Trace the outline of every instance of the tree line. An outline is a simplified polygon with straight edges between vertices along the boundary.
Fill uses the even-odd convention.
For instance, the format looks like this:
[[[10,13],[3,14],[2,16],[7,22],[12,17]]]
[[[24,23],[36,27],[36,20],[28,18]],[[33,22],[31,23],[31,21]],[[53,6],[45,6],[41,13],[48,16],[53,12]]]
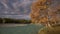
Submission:
[[[12,23],[19,24],[30,24],[31,22],[31,20],[20,19],[16,19],[8,18],[0,18],[0,24]]]

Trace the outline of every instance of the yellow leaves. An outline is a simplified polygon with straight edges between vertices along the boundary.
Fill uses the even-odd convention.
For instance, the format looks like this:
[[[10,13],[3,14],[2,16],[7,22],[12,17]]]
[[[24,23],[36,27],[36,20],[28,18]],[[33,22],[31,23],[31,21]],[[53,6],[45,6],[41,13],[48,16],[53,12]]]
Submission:
[[[33,2],[32,7],[37,8],[41,8],[45,9],[47,7],[46,4],[46,0],[36,0],[38,1],[34,3]]]
[[[44,17],[40,19],[40,22],[42,22],[46,23],[48,21],[48,17]]]
[[[40,8],[41,9],[45,10],[47,7],[45,3],[46,3],[46,0],[37,0],[37,2],[33,3],[31,7],[31,11],[30,15],[32,20],[32,22],[37,22],[42,21],[40,22],[45,22],[49,19],[46,18],[48,17],[40,18],[40,10],[41,12]]]
[[[48,0],[39,0],[37,1],[43,2],[43,3],[47,1]]]
[[[50,16],[55,16],[57,15],[53,12],[55,11],[49,11],[48,13],[46,9],[50,6],[44,3],[46,3],[46,0],[37,0],[37,2],[33,3],[32,7],[31,8],[31,13],[30,14],[32,15],[30,15],[33,23],[34,22],[37,23],[35,22],[40,23],[48,23],[49,22],[48,18],[48,14]],[[49,20],[55,22],[57,19],[58,18],[54,17]],[[47,3],[50,4],[51,2],[52,1],[48,0]],[[41,16],[44,15],[43,17]],[[44,10],[41,10],[42,9]]]
[[[40,9],[46,9],[47,7],[45,4],[44,6],[40,6]]]

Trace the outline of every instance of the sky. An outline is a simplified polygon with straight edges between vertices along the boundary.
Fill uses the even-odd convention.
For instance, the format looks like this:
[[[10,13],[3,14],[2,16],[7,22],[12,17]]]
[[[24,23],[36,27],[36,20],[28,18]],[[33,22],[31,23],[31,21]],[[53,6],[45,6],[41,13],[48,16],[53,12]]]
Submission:
[[[29,19],[29,17],[30,19],[29,14],[31,10],[30,11],[31,8],[30,7],[32,3],[34,0],[0,0],[0,17],[5,18],[10,18],[23,19]]]
[[[36,1],[34,0],[0,0],[0,17],[3,18],[9,18],[22,19],[30,19],[30,16],[29,15],[31,11],[31,7],[30,9],[32,2]],[[55,11],[55,7],[59,5],[60,5],[60,0],[53,0],[52,2],[52,6],[51,4],[50,7],[51,11],[53,8]]]

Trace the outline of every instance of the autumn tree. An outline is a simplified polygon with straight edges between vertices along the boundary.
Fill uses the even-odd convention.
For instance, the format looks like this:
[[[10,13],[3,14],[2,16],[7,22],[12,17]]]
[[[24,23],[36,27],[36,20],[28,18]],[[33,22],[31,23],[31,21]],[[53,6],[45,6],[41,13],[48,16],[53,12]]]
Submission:
[[[32,23],[37,23],[35,24],[39,23],[43,23],[41,22],[46,23],[48,22],[48,14],[47,9],[48,5],[47,7],[47,1],[45,0],[38,0],[32,4],[30,16],[31,16]]]
[[[51,7],[52,1],[50,0],[36,0],[36,2],[33,2],[31,8],[31,13],[30,14],[31,20],[33,24],[39,24],[48,25],[49,26],[53,24],[54,23],[55,24],[57,23],[55,22],[60,20],[55,16],[57,16],[56,11],[50,10],[50,5]]]

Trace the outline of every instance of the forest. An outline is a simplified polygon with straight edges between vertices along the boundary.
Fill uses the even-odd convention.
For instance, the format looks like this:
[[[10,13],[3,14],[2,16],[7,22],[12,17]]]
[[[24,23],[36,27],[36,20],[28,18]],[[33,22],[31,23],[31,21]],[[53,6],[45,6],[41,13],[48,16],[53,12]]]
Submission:
[[[8,23],[17,24],[27,24],[31,23],[31,20],[20,19],[16,19],[8,18],[0,18],[0,24],[10,24]]]

